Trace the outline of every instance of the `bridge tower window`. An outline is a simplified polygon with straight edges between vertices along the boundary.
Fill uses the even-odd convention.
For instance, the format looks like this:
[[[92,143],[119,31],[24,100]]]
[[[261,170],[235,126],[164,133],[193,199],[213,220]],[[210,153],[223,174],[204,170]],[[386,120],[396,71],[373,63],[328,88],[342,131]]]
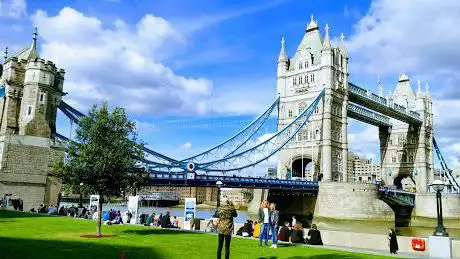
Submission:
[[[292,110],[289,110],[288,112],[288,116],[290,119],[293,115],[293,114]]]
[[[392,163],[396,163],[397,161],[396,156],[393,156],[392,159]]]
[[[306,76],[305,74],[305,83],[309,83],[308,78],[307,74]]]
[[[309,81],[314,82],[315,81],[314,74],[311,74],[311,80]]]
[[[296,85],[297,83],[297,79],[295,76],[293,79],[293,85]]]

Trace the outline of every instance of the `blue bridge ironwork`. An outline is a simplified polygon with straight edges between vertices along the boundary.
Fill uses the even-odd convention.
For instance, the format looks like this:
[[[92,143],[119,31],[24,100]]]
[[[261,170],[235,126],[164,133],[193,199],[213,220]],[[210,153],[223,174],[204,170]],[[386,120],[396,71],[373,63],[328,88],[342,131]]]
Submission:
[[[265,141],[255,141],[260,135],[262,127],[279,105],[279,98],[261,115],[250,124],[238,133],[220,144],[197,155],[181,160],[177,160],[144,147],[145,157],[138,158],[143,167],[149,168],[150,176],[150,185],[183,186],[194,186],[198,187],[215,186],[217,181],[223,181],[224,187],[235,188],[245,188],[291,190],[317,192],[319,187],[317,182],[310,181],[269,179],[250,177],[242,177],[239,173],[243,169],[251,168],[269,158],[279,151],[297,134],[300,129],[306,125],[318,104],[324,95],[324,89],[312,103],[291,122]],[[347,112],[350,117],[378,126],[392,127],[389,116],[411,124],[418,125],[422,123],[420,116],[417,112],[407,110],[403,107],[394,103],[389,99],[381,97],[349,82],[349,95],[350,101]],[[379,189],[380,198],[390,204],[414,207],[416,194],[384,187]],[[61,101],[59,108],[70,120],[78,125],[80,118],[86,116],[63,101]],[[459,191],[460,187],[447,165],[435,140],[433,139],[434,146],[442,167],[447,173],[448,178],[455,191]],[[64,136],[56,132],[56,138],[65,141],[70,141]],[[189,169],[191,163],[193,168],[191,173]],[[222,176],[212,175],[221,172]],[[188,177],[192,173],[195,177]],[[371,110],[364,107],[373,107]]]

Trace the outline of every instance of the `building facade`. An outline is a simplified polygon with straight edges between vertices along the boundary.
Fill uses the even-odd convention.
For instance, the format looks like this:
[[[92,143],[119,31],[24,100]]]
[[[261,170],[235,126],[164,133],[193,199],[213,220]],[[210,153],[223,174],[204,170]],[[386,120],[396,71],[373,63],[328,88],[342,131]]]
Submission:
[[[350,177],[352,178],[348,180],[354,182],[370,183],[381,182],[381,171],[380,164],[374,163],[372,159],[363,159],[350,151],[348,154],[348,164],[347,169]]]
[[[312,168],[308,178],[315,179],[321,171],[323,181],[340,181],[347,178],[347,111],[348,97],[347,93],[348,77],[348,56],[342,41],[338,46],[333,46],[329,38],[328,26],[326,24],[324,36],[320,33],[318,23],[312,18],[306,29],[303,38],[298,47],[294,56],[289,58],[286,52],[284,38],[281,43],[281,49],[278,60],[277,79],[277,93],[280,98],[278,118],[278,128],[281,129],[287,125],[303,112],[324,89],[325,93],[323,100],[319,103],[308,123],[298,132],[297,136],[280,151],[278,169],[279,178],[285,179],[291,177],[306,178],[306,166]]]
[[[209,187],[176,187],[160,186],[162,187],[156,186],[147,186],[142,188],[140,192],[142,194],[147,194],[157,192],[161,193],[162,192],[172,193],[176,193],[180,195],[180,203],[184,203],[186,198],[196,198],[198,204],[205,203],[211,203],[217,201],[217,188]]]
[[[221,188],[221,197],[226,197],[228,201],[232,202],[235,205],[239,207],[246,207],[250,203],[253,198],[253,189],[249,189],[231,188]]]
[[[32,44],[14,56],[8,57],[6,50],[4,63],[1,67],[0,91],[2,95],[0,99],[0,195],[11,194],[11,199],[22,199],[25,211],[38,207],[41,203],[56,205],[60,188],[60,182],[51,176],[51,170],[54,162],[59,159],[63,159],[64,151],[64,146],[54,140],[56,129],[56,118],[57,108],[63,95],[63,86],[65,73],[63,69],[58,69],[53,62],[40,58],[36,45],[37,33],[34,33]]]

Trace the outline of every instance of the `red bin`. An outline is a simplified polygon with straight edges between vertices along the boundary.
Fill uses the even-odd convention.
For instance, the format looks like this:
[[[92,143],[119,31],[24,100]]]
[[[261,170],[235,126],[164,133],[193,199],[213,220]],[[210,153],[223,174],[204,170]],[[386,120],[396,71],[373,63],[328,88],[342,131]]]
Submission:
[[[425,240],[420,238],[413,238],[412,241],[412,249],[416,251],[425,251]]]

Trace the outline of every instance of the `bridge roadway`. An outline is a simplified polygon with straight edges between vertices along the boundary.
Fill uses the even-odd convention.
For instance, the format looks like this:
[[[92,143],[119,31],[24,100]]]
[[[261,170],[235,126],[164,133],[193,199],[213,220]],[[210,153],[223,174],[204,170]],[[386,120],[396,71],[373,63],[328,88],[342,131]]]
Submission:
[[[394,118],[412,125],[422,125],[422,119],[419,113],[406,109],[406,107],[401,106],[386,98],[379,96],[352,83],[349,83],[349,89],[348,93],[350,102],[360,105],[387,116]],[[370,118],[374,118],[373,114]],[[371,112],[370,110],[367,111]]]
[[[216,182],[221,180],[223,188],[239,188],[264,189],[290,191],[297,191],[317,193],[319,189],[319,183],[315,181],[295,180],[285,180],[247,177],[231,176],[199,175],[192,173],[168,173],[151,171],[150,174],[149,185],[154,186],[194,187],[216,187]],[[391,204],[411,207],[415,207],[415,193],[408,192],[385,187],[381,187],[379,190],[379,196],[382,200],[391,205]]]

